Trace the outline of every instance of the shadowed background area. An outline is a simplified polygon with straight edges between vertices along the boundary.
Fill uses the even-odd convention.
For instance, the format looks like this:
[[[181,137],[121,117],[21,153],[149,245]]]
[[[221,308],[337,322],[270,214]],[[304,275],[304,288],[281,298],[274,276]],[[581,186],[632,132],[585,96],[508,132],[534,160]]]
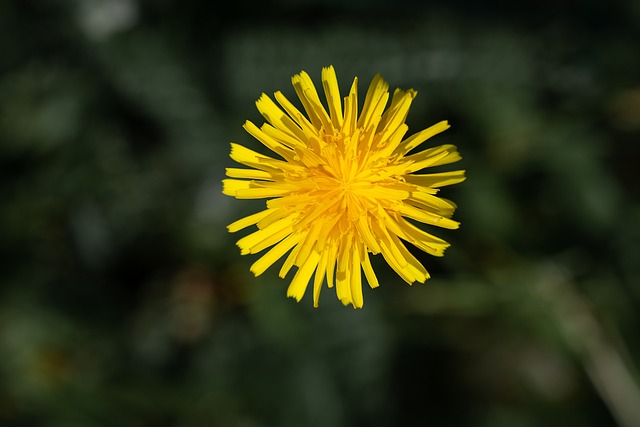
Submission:
[[[73,0],[21,0],[0,2],[0,424],[4,426],[426,426],[640,426],[640,178],[640,3],[632,1],[454,2],[378,1],[233,2],[222,6],[209,1]],[[262,150],[242,128],[243,121],[264,122],[253,104],[261,94],[280,90],[294,100],[290,76],[305,69],[319,86],[321,67],[334,64],[343,93],[357,74],[362,94],[373,76],[380,72],[391,86],[418,91],[407,121],[411,133],[446,119],[453,127],[428,143],[457,145],[464,158],[456,166],[467,170],[468,181],[440,192],[458,204],[459,230],[429,230],[453,244],[444,258],[434,258],[410,248],[434,277],[424,285],[408,286],[376,257],[373,262],[382,287],[365,291],[363,310],[341,307],[333,289],[324,289],[319,308],[314,310],[310,293],[299,303],[285,297],[288,280],[277,278],[278,265],[255,279],[248,269],[257,256],[241,256],[225,225],[264,206],[262,201],[237,201],[221,194],[224,168],[235,165],[228,157],[230,141]]]

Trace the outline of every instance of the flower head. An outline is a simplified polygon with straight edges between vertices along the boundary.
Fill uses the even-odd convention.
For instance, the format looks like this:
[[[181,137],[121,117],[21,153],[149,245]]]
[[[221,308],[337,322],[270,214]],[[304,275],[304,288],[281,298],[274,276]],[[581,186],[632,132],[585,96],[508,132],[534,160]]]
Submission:
[[[250,168],[226,168],[226,175],[231,178],[223,180],[223,193],[241,199],[267,199],[265,209],[230,224],[227,229],[232,233],[256,224],[257,230],[236,242],[243,254],[255,254],[271,248],[249,268],[257,276],[287,254],[279,273],[283,279],[294,265],[297,269],[286,294],[300,301],[313,277],[313,301],[316,308],[325,277],[329,288],[335,287],[337,296],[343,304],[363,307],[362,271],[371,289],[379,284],[370,261],[370,254],[380,254],[406,283],[424,282],[431,276],[405,245],[405,241],[434,256],[442,256],[449,244],[418,227],[415,222],[451,229],[458,228],[459,223],[450,219],[456,207],[454,203],[436,195],[440,187],[461,182],[465,179],[464,170],[423,174],[414,174],[424,169],[457,161],[461,158],[454,145],[443,145],[412,153],[414,149],[435,135],[449,128],[448,121],[443,121],[405,138],[408,128],[405,122],[410,105],[417,93],[413,90],[395,90],[386,109],[390,97],[388,84],[378,75],[372,80],[359,113],[357,76],[353,82],[348,95],[342,100],[334,68],[330,66],[322,69],[322,82],[327,108],[323,104],[309,75],[305,71],[292,77],[292,82],[306,115],[298,109],[279,91],[274,94],[275,102],[264,93],[255,104],[267,122],[260,127],[249,121],[244,124],[246,131],[281,158],[264,155],[237,144],[231,143],[231,159]]]

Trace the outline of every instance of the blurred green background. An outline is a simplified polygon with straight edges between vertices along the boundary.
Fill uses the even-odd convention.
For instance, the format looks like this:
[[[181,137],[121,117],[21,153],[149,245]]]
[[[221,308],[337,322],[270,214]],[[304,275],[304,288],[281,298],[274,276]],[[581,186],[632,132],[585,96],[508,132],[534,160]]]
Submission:
[[[481,426],[640,426],[640,178],[640,3],[636,1],[374,1],[230,2],[159,0],[4,0],[0,4],[0,426]],[[325,289],[316,310],[309,294],[299,303],[285,297],[287,281],[279,280],[276,267],[257,279],[247,269],[256,256],[241,257],[224,225],[262,207],[260,201],[236,201],[220,193],[231,140],[258,150],[258,143],[240,128],[245,119],[263,123],[254,103],[261,93],[281,90],[293,100],[290,76],[305,69],[319,85],[320,68],[333,63],[344,92],[357,74],[362,94],[375,73],[381,73],[392,86],[419,90],[408,119],[411,133],[447,118],[453,126],[431,144],[456,143],[469,179],[441,193],[457,202],[461,229],[433,231],[453,244],[443,259],[415,252],[434,277],[425,285],[408,286],[376,257],[381,288],[365,291],[365,309],[342,308],[333,291]]]

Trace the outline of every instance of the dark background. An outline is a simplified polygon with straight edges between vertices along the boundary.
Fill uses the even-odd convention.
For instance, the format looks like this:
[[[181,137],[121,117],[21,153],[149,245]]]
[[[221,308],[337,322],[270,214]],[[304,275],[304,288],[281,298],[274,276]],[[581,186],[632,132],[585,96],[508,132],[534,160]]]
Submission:
[[[0,426],[480,426],[640,426],[640,339],[640,178],[640,3],[636,1],[374,1],[229,2],[160,0],[4,0],[0,9]],[[305,69],[319,86],[321,66],[335,65],[343,93],[357,74],[362,94],[375,73],[381,73],[392,86],[419,90],[407,120],[412,133],[446,118],[453,126],[431,144],[457,144],[469,179],[442,192],[458,203],[461,229],[433,231],[453,244],[443,259],[419,255],[433,276],[427,284],[409,287],[376,257],[381,288],[366,291],[363,310],[342,307],[331,290],[325,289],[317,310],[309,294],[299,303],[285,297],[287,282],[277,278],[278,266],[256,279],[247,269],[257,256],[241,257],[225,225],[262,207],[261,201],[237,201],[220,193],[231,140],[257,149],[259,144],[240,128],[245,119],[263,123],[254,103],[261,93],[281,90],[293,100],[290,76]]]

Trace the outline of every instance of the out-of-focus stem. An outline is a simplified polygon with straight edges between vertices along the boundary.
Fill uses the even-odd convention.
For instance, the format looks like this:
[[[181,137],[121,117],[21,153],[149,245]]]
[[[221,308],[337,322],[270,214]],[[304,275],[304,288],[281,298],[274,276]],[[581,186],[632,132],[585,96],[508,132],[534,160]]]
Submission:
[[[635,380],[632,367],[624,359],[611,340],[607,338],[607,334],[583,297],[576,291],[573,283],[561,270],[551,263],[540,268],[534,284],[534,293],[545,301],[569,344],[579,357],[595,388],[621,427],[640,427],[640,388]]]

